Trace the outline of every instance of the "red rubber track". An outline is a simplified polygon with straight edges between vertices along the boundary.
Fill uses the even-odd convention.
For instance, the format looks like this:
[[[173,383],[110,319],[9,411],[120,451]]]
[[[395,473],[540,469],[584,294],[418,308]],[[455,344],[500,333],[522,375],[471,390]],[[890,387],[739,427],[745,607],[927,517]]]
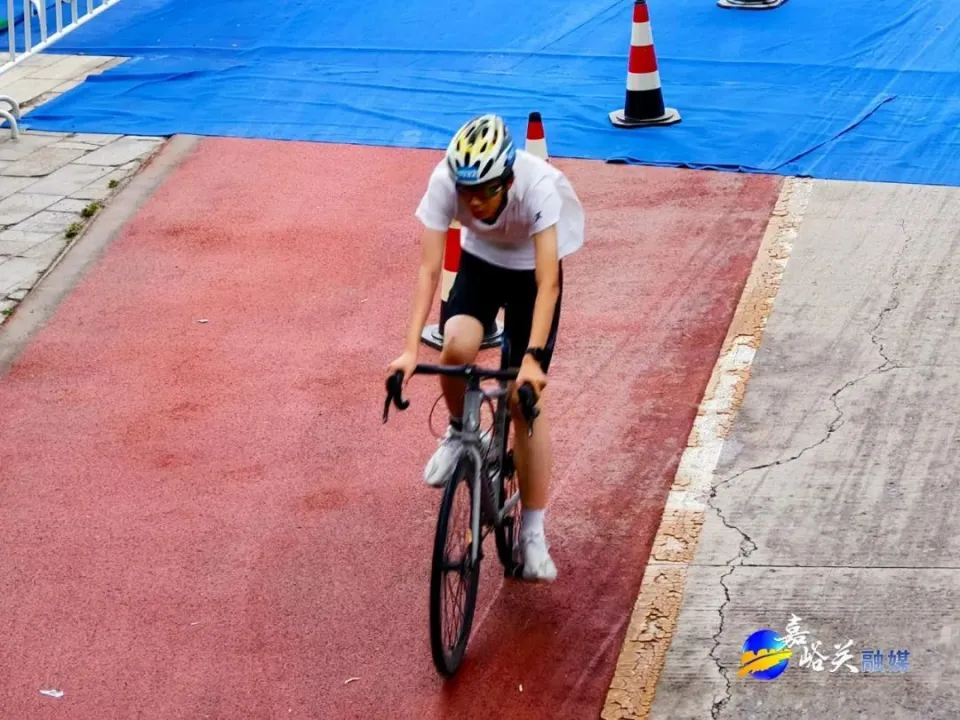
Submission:
[[[146,718],[595,717],[599,713],[662,509],[696,410],[779,188],[778,178],[563,162],[588,212],[588,245],[566,264],[563,318],[549,392],[556,468],[547,528],[560,576],[552,587],[503,582],[490,537],[474,633],[459,679],[444,686],[431,666],[427,632],[427,588],[438,492],[422,486],[422,468],[435,444],[425,421],[438,392],[436,378],[417,378],[410,384],[411,408],[381,425],[385,366],[401,349],[418,262],[418,227],[412,214],[438,153],[270,141],[205,140],[163,184],[34,339],[0,386],[1,613],[5,632],[0,648],[0,703],[7,718]],[[55,687],[66,694],[58,700],[39,693]]]

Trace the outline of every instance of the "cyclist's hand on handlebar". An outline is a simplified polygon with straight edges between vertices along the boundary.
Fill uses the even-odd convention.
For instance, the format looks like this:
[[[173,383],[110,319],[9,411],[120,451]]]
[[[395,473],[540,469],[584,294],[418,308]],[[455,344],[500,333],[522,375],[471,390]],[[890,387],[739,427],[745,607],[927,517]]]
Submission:
[[[388,365],[388,374],[393,374],[398,371],[403,371],[404,384],[410,379],[417,365],[417,354],[406,351]]]
[[[547,377],[540,365],[532,356],[526,355],[522,363],[516,379],[516,387],[520,387],[525,383],[530,383],[533,387],[535,392],[535,396],[539,398],[547,384]]]

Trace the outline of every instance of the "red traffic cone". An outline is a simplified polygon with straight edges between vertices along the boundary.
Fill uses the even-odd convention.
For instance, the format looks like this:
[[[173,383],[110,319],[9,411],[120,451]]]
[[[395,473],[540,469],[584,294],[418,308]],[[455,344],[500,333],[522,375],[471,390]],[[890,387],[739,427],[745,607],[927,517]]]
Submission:
[[[525,150],[549,162],[549,160],[542,119],[540,112],[530,112],[528,119]]]
[[[766,10],[778,8],[787,2],[787,0],[718,0],[717,5],[722,8],[729,9],[762,10]]]
[[[443,345],[443,329],[448,319],[448,307],[447,302],[459,268],[461,249],[461,224],[454,219],[447,232],[442,271],[440,312],[439,323],[427,326],[421,334],[421,342],[435,349],[441,350]],[[495,319],[493,323],[485,332],[485,336],[480,348],[485,349],[498,346],[501,340],[502,327]]]
[[[625,107],[609,114],[613,126],[627,128],[677,124],[681,119],[679,112],[675,109],[665,107],[654,47],[648,9],[645,0],[635,0],[627,80]]]

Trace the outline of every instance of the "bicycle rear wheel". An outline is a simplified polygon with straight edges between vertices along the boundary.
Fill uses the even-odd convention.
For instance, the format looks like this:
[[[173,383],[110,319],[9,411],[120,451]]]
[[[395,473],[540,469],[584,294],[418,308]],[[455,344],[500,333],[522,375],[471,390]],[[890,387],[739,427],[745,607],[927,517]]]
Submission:
[[[509,395],[503,395],[498,400],[493,431],[499,439],[497,445],[500,455],[496,459],[491,479],[493,490],[493,505],[498,513],[520,488],[514,458],[514,454],[510,440],[511,420]],[[519,577],[522,572],[522,560],[520,553],[521,504],[517,502],[515,506],[506,514],[501,524],[495,526],[495,537],[499,560],[504,569],[504,577]],[[505,333],[501,342],[501,352],[500,367],[505,370],[510,364],[510,337]],[[501,381],[501,387],[506,390],[509,383]]]
[[[519,577],[522,571],[522,560],[520,554],[521,505],[518,501],[504,517],[502,523],[495,527],[495,537],[499,560],[504,569],[504,577]],[[519,490],[519,483],[514,461],[514,454],[510,441],[510,431],[512,424],[506,411],[498,429],[502,438],[503,448],[498,469],[499,478],[491,478],[494,496],[494,506],[499,512],[503,507]]]
[[[470,560],[474,542],[482,546],[482,537],[473,537],[472,530],[473,513],[480,510],[472,504],[472,486],[475,478],[473,457],[465,454],[461,458],[444,491],[438,516],[432,562],[429,605],[430,611],[430,638],[433,661],[439,673],[447,677],[455,675],[463,658],[471,631],[479,584],[481,552],[474,563]],[[453,559],[449,555],[451,540],[459,549]],[[457,512],[458,507],[466,507],[466,513]]]

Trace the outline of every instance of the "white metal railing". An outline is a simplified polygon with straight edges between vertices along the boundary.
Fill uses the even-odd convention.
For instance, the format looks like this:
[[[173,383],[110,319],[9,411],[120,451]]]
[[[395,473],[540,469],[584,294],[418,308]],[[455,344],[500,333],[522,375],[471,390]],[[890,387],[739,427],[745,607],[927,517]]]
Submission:
[[[7,28],[0,33],[6,33],[8,53],[0,53],[0,58],[8,54],[6,61],[0,68],[0,82],[4,73],[31,56],[44,51],[63,36],[92,19],[121,0],[6,0]],[[17,122],[20,117],[20,109],[16,99],[0,94],[0,102],[11,106],[9,111],[0,107],[0,117],[9,123],[14,137],[18,136]],[[17,5],[22,5],[21,13],[17,14]]]

